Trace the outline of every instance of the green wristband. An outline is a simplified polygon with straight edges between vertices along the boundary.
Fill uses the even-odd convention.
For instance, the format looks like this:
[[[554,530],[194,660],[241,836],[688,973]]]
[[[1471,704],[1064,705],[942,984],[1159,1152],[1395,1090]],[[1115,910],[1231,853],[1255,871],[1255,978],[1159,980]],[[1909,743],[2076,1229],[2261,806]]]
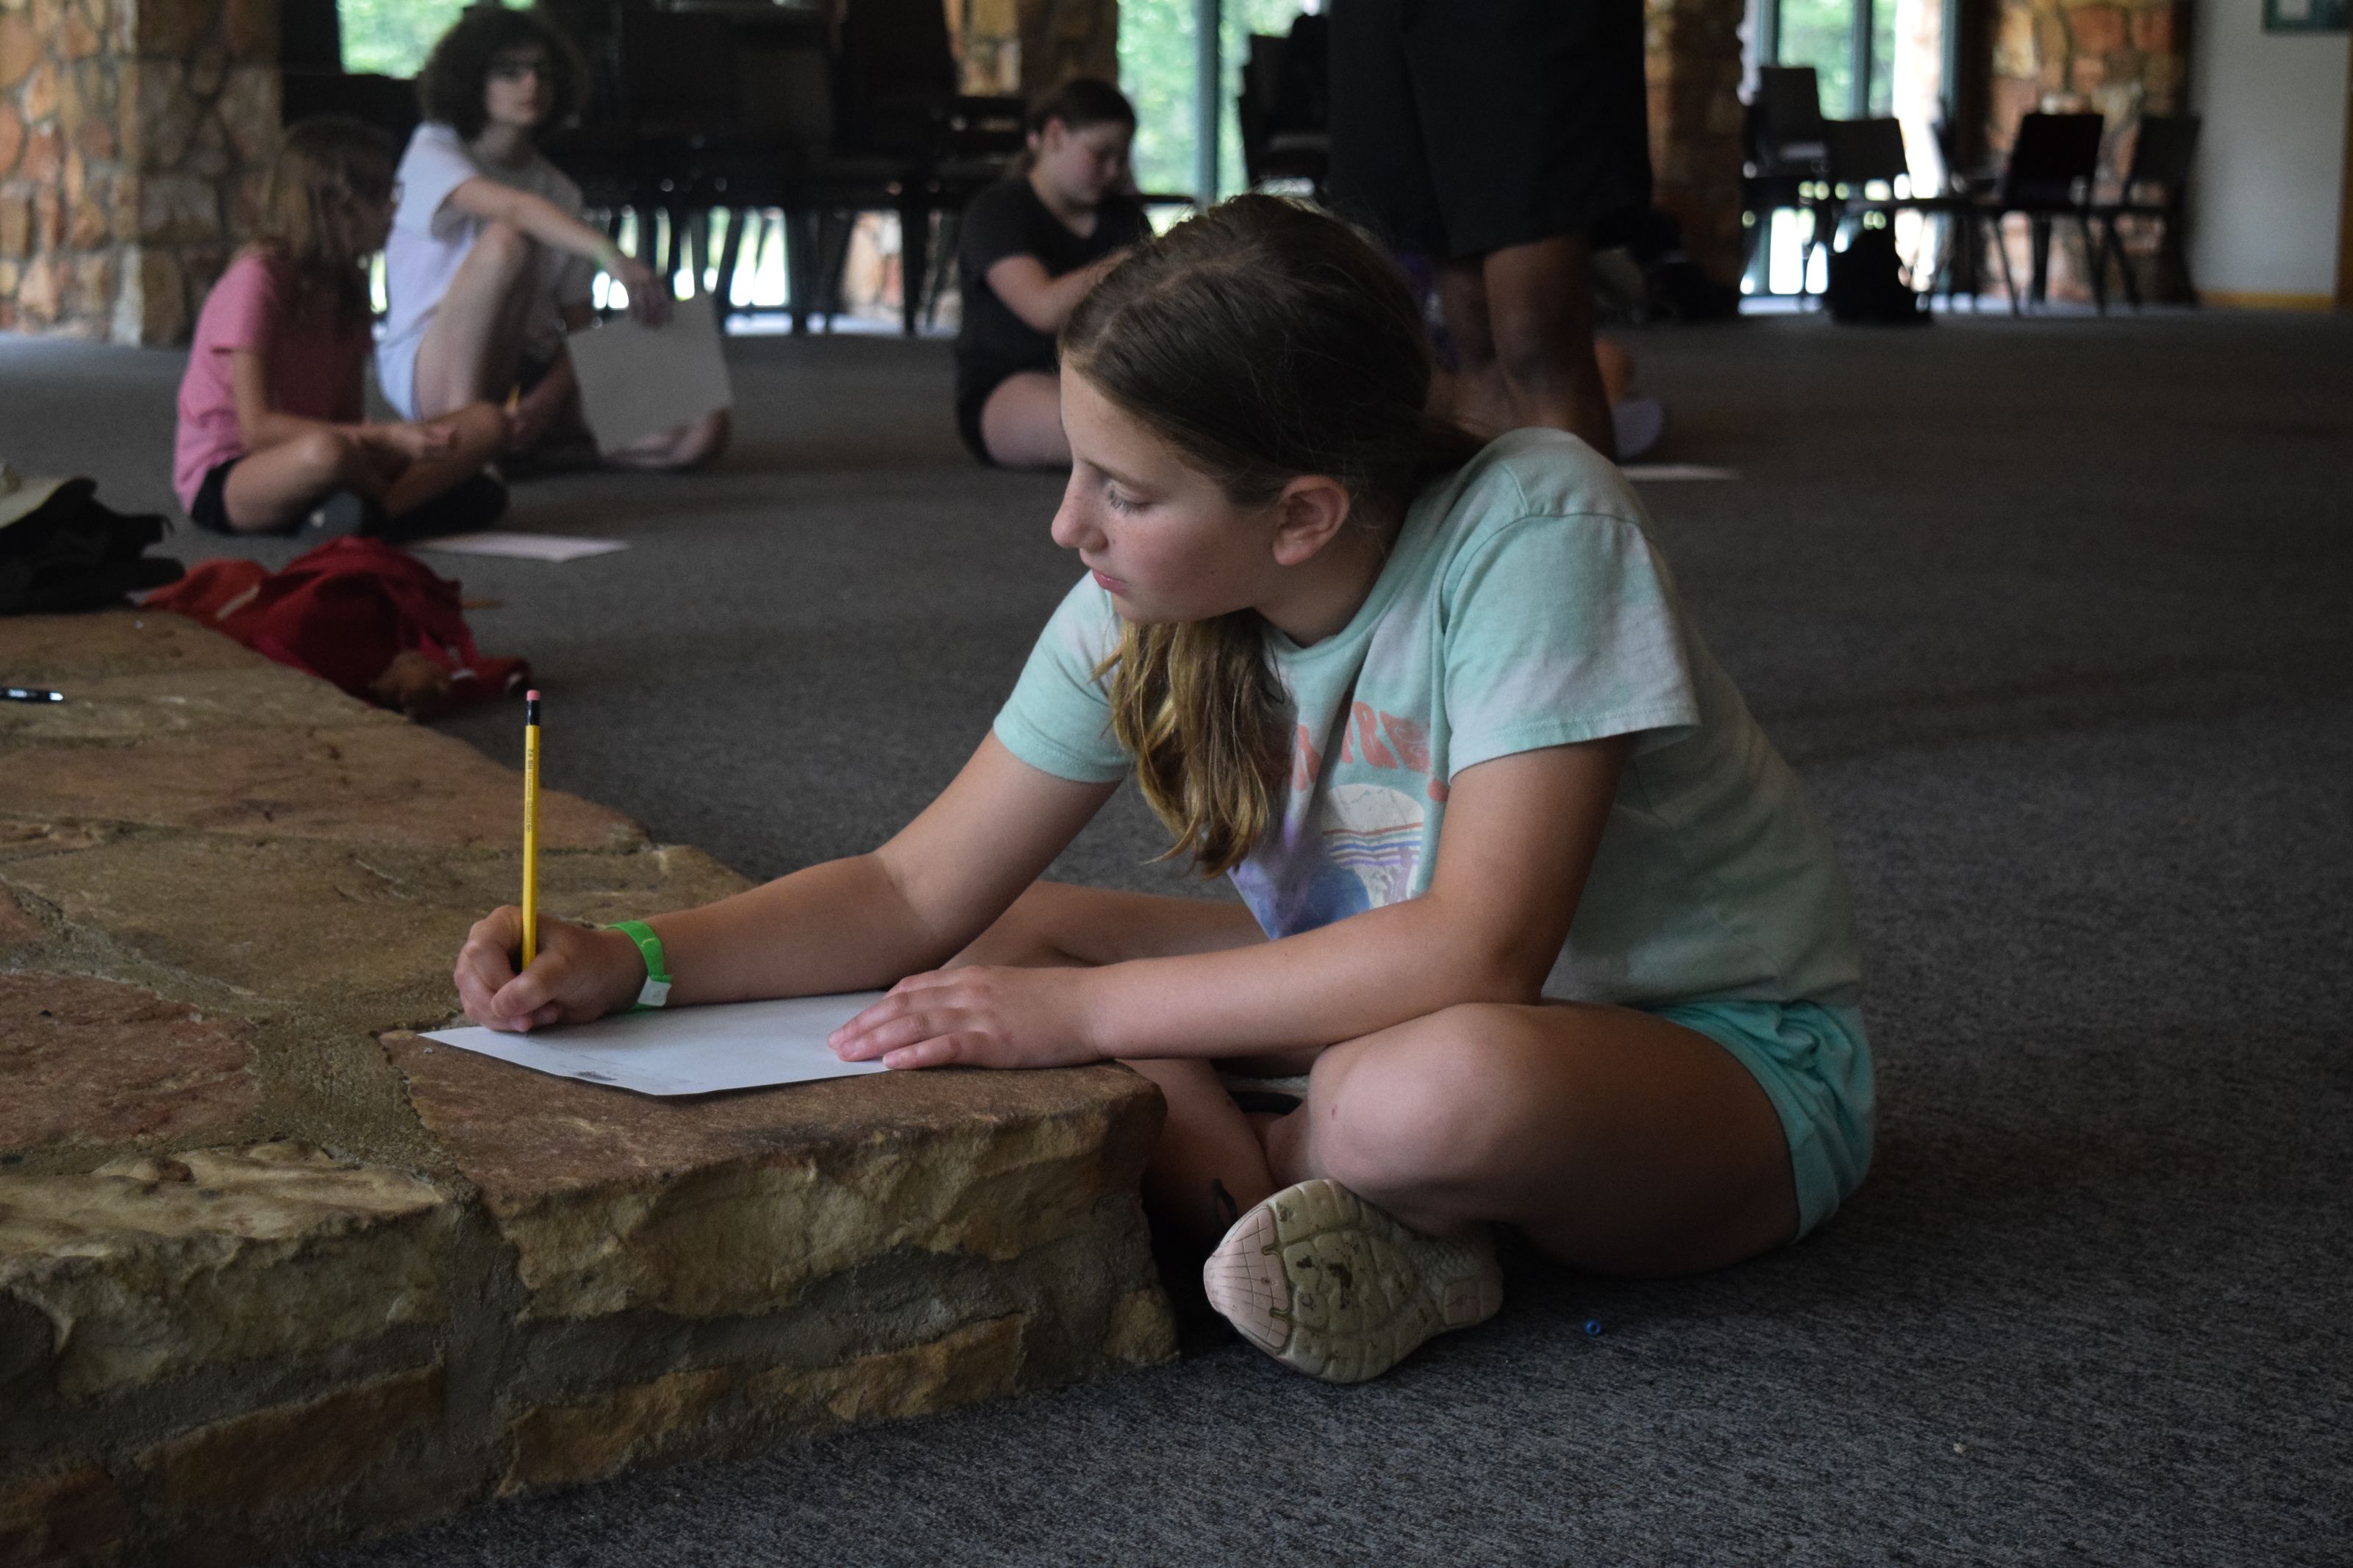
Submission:
[[[625,921],[607,927],[628,936],[637,946],[646,964],[647,978],[630,1012],[640,1012],[666,1006],[673,978],[667,971],[665,952],[659,937],[642,921]]]

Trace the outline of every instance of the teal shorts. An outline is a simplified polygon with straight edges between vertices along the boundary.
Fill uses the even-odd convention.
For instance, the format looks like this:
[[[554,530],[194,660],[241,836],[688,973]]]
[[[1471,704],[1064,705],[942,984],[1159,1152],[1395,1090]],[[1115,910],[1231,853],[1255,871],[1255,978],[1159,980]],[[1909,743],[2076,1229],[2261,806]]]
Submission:
[[[1872,1061],[1859,1010],[1829,1006],[1809,1002],[1716,1001],[1673,1004],[1645,1010],[1714,1039],[1746,1067],[1766,1091],[1779,1117],[1788,1144],[1799,1213],[1797,1236],[1804,1236],[1828,1217],[1862,1180],[1872,1154],[1874,1096]]]

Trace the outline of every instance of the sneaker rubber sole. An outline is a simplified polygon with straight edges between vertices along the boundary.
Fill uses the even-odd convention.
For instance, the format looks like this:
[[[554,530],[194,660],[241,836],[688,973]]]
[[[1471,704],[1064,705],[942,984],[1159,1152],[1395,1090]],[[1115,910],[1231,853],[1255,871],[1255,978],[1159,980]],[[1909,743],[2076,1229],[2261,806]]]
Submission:
[[[1349,1384],[1378,1376],[1437,1334],[1482,1322],[1500,1310],[1502,1275],[1485,1230],[1453,1239],[1418,1234],[1335,1181],[1318,1178],[1276,1193],[1240,1217],[1203,1267],[1204,1286],[1210,1302],[1250,1342],[1293,1369],[1324,1381]]]

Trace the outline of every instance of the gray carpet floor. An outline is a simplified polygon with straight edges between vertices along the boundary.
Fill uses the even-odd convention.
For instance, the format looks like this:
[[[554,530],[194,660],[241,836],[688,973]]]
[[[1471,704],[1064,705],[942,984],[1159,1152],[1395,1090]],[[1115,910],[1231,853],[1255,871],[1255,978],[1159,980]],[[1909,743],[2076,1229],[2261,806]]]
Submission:
[[[1504,1312],[1361,1389],[1317,1386],[1210,1332],[1175,1363],[1031,1398],[470,1511],[398,1539],[311,1558],[312,1568],[1266,1562],[2325,1564],[2353,1553],[2353,319],[2157,314],[2137,319],[1947,320],[1926,332],[1872,332],[1801,318],[1632,334],[1647,383],[1674,411],[1666,456],[1734,466],[1739,481],[1646,486],[1658,532],[1704,631],[1829,818],[1860,898],[1883,1096],[1876,1168],[1845,1212],[1801,1246],[1708,1279],[1630,1285],[1514,1258]],[[761,876],[870,846],[923,804],[974,745],[1074,566],[1045,537],[1057,483],[976,469],[954,441],[944,344],[861,339],[733,342],[744,439],[722,472],[691,479],[572,477],[519,488],[513,526],[626,539],[628,552],[563,565],[432,558],[502,606],[473,616],[485,649],[529,655],[548,694],[547,776]],[[90,471],[119,507],[165,509],[174,354],[0,340],[0,449],[33,471]],[[1066,857],[1059,874],[1140,889],[1181,889],[1140,806],[1124,796]],[[501,760],[517,755],[516,713],[502,705],[447,725]]]

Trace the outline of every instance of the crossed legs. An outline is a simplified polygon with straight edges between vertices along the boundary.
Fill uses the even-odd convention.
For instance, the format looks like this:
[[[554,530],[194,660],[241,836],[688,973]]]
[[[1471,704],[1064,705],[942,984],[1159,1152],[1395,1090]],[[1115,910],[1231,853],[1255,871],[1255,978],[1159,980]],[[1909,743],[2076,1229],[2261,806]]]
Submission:
[[[1008,468],[1069,468],[1072,457],[1061,422],[1059,378],[1044,372],[1024,371],[1009,375],[993,389],[983,406],[980,422],[983,442],[993,462]]]
[[[1515,1226],[1550,1257],[1604,1272],[1654,1277],[1714,1269],[1773,1248],[1795,1235],[1799,1213],[1787,1142],[1772,1103],[1744,1067],[1707,1037],[1648,1015],[1615,1006],[1461,1005],[1298,1059],[1252,1061],[1248,1071],[1311,1073],[1305,1104],[1287,1116],[1245,1117],[1204,1059],[1129,1061],[1165,1091],[1168,1118],[1145,1176],[1145,1197],[1160,1219],[1206,1252],[1240,1212],[1297,1181],[1329,1176],[1425,1235],[1450,1235],[1489,1222]],[[1240,906],[1039,883],[955,963],[1088,964],[1242,946],[1263,938]]]
[[[524,339],[539,285],[541,244],[511,225],[486,224],[449,284],[417,349],[413,379],[417,416],[426,419],[480,401],[501,408],[519,380]],[[615,466],[646,468],[691,468],[716,460],[733,436],[731,416],[719,410],[605,456]],[[561,405],[543,424],[548,432],[588,439],[578,409],[576,388],[566,374],[560,380],[553,375],[529,396],[544,396]]]
[[[322,426],[246,456],[228,471],[222,491],[223,509],[232,528],[238,531],[274,531],[290,525],[336,489],[348,489],[376,502],[396,518],[444,493],[480,469],[504,447],[504,422],[494,408],[480,404],[459,408],[433,422],[448,427],[455,437],[449,447],[413,461],[343,431]]]

